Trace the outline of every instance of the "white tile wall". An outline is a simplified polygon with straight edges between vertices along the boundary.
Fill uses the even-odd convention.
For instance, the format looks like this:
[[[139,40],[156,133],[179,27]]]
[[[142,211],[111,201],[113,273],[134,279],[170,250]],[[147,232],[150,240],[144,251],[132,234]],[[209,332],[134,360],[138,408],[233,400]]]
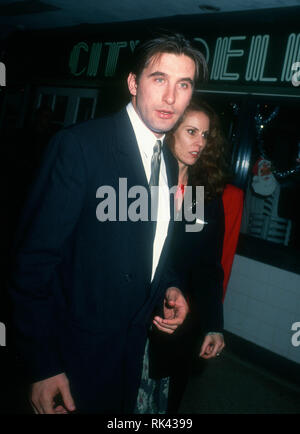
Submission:
[[[300,322],[300,275],[283,270],[277,268],[236,254],[224,303],[224,325],[226,330],[300,364],[300,346],[294,347],[290,341],[294,332],[290,329],[294,322]]]

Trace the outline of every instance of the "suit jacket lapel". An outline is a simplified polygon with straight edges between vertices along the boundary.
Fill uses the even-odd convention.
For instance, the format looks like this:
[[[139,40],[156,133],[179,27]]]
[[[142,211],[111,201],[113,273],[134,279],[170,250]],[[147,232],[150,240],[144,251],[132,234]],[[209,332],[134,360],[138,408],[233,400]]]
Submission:
[[[115,126],[114,130],[115,140],[114,148],[112,151],[114,155],[119,177],[123,177],[128,179],[128,187],[136,185],[140,185],[146,188],[148,193],[148,208],[149,212],[151,208],[150,197],[150,191],[142,160],[135,135],[127,113],[126,108],[114,116]],[[168,233],[155,276],[151,289],[152,303],[159,295],[157,292],[159,288],[159,282],[168,250],[170,234],[173,229],[174,207],[174,201],[172,195],[170,198],[170,221]],[[178,163],[167,146],[163,146],[163,152],[166,168],[169,188],[177,186],[178,176]],[[149,299],[147,305],[152,304]],[[154,226],[152,225],[147,225],[148,228]]]
[[[170,150],[167,145],[164,145],[163,149],[163,153],[165,162],[168,181],[169,189],[173,187],[177,188],[178,180],[178,165],[177,161]],[[174,216],[174,196],[170,195],[170,223],[172,223]]]
[[[169,254],[170,254],[169,249],[171,239],[174,227],[174,195],[170,195],[170,220],[168,229],[168,233],[163,247],[160,258],[152,284],[151,290],[151,294],[154,300],[159,298],[161,289],[159,283],[161,279],[162,274],[165,270],[165,264]],[[173,187],[177,187],[178,181],[178,165],[177,161],[167,146],[168,145],[164,145],[163,150],[164,158],[165,162],[168,181],[169,189]],[[167,288],[163,288],[164,290]]]
[[[137,142],[132,126],[125,108],[114,116],[115,130],[113,133],[115,136],[115,145],[113,151],[115,157],[115,161],[119,172],[119,177],[124,177],[128,178],[128,185],[141,185],[149,190],[149,186],[147,180],[143,164]]]
[[[115,160],[120,177],[126,177],[131,181],[127,184],[134,185],[142,185],[147,189],[149,198],[150,196],[150,191],[142,160],[135,135],[132,126],[125,108],[114,116],[115,125],[115,129],[114,133],[116,138],[113,152],[115,156]],[[163,152],[166,168],[169,188],[177,186],[178,178],[178,165],[177,161],[167,146],[163,146]],[[170,200],[170,210],[171,220],[174,215],[174,200]]]

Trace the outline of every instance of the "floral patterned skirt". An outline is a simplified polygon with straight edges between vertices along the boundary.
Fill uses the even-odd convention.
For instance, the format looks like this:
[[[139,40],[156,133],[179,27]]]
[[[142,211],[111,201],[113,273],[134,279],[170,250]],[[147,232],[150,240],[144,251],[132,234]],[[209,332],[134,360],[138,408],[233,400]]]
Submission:
[[[144,353],[143,364],[142,376],[137,398],[136,407],[134,413],[137,414],[166,414],[167,410],[168,401],[169,383],[169,377],[163,378],[158,380],[149,378],[149,340],[147,340]]]

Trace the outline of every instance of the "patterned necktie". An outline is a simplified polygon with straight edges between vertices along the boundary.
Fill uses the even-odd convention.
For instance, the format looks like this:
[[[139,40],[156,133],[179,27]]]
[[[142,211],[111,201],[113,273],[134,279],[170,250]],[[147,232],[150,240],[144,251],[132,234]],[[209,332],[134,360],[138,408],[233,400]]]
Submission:
[[[149,183],[151,194],[151,212],[152,220],[157,221],[158,205],[158,188],[150,188],[153,187],[158,187],[159,183],[160,166],[161,160],[161,149],[162,145],[160,140],[157,140],[155,145],[153,149],[153,153],[151,161],[151,175]]]
[[[149,183],[150,187],[153,186],[158,186],[159,184],[160,163],[161,161],[161,141],[157,140],[155,145],[153,149],[153,153],[151,161],[151,175]]]

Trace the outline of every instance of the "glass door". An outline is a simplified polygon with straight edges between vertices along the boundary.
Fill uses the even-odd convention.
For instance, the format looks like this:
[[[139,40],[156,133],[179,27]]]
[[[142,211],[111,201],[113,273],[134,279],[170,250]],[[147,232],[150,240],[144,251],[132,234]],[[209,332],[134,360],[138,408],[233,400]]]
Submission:
[[[242,228],[242,232],[254,237],[260,238],[275,243],[300,249],[300,243],[300,136],[299,129],[300,107],[297,99],[286,99],[278,97],[269,98],[265,97],[255,98],[255,112],[252,120],[255,131],[255,140],[253,144],[252,155],[250,163]]]
[[[51,109],[53,113],[53,123],[63,127],[69,126],[73,124],[91,119],[94,117],[96,107],[98,98],[98,90],[92,89],[70,88],[39,87],[37,91],[35,105],[35,109],[38,109],[42,107],[47,107]]]
[[[197,96],[209,103],[219,116],[223,132],[228,142],[228,153],[231,172],[233,176],[232,183],[245,190],[246,181],[248,173],[249,163],[251,156],[251,128],[249,124],[250,120],[249,113],[249,107],[247,99],[245,95],[225,93],[220,94],[199,90]]]

